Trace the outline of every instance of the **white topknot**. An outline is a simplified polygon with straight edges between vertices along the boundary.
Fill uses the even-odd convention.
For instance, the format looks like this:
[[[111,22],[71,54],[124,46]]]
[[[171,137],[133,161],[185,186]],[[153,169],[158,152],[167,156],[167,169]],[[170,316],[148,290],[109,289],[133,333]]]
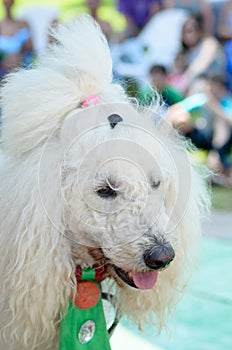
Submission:
[[[72,78],[77,77],[77,72],[81,72],[89,74],[93,83],[93,88],[98,92],[107,84],[111,83],[112,79],[112,63],[110,51],[105,37],[100,29],[98,24],[88,15],[83,15],[72,23],[58,26],[57,30],[53,31],[53,38],[57,41],[57,45],[51,46],[50,51],[41,63],[46,66],[63,73],[66,76]]]
[[[109,48],[106,40],[97,23],[89,15],[83,15],[70,24],[59,24],[53,32],[54,42],[41,60],[35,67],[29,70],[22,69],[7,76],[1,92],[1,100],[3,115],[3,131],[2,135],[3,145],[6,153],[15,155],[25,153],[47,139],[51,132],[60,125],[70,111],[78,107],[85,98],[93,94],[97,94],[102,102],[119,102],[125,100],[124,92],[120,86],[112,83],[112,62]]]

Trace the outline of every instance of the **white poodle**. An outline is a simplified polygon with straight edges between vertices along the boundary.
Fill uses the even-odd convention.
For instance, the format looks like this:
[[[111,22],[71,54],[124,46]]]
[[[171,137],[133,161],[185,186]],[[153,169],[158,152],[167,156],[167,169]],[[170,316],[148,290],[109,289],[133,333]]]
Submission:
[[[182,293],[196,259],[196,249],[201,230],[200,221],[209,205],[205,177],[190,160],[183,141],[158,116],[159,106],[144,110],[128,98],[120,86],[112,82],[112,62],[106,41],[95,22],[85,15],[69,25],[60,25],[55,32],[55,42],[46,55],[36,67],[30,70],[20,70],[8,76],[1,93],[3,118],[1,168],[0,183],[1,223],[0,246],[0,350],[11,350],[58,349],[60,322],[68,307],[70,299],[78,299],[76,270],[102,266],[106,278],[104,287],[114,294],[114,304],[119,313],[127,316],[139,325],[154,323],[159,328],[163,326],[166,317],[174,308]]]

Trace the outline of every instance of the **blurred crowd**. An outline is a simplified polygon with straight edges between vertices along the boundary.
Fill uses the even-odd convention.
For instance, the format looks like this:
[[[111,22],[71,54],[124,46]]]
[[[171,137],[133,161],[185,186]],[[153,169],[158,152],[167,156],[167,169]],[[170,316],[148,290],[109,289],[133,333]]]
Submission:
[[[105,0],[76,0],[76,9],[81,4],[85,9],[99,24],[106,36],[111,50],[114,68],[114,79],[122,81],[130,96],[135,97],[145,106],[150,106],[155,97],[155,91],[159,92],[163,102],[164,117],[171,123],[184,135],[190,139],[197,149],[203,150],[204,160],[215,173],[213,181],[223,186],[232,187],[232,0],[114,0],[108,1],[123,18],[125,23],[119,31],[114,30],[111,18],[101,18],[101,7],[105,5]],[[52,40],[50,31],[60,20],[60,9],[47,6],[27,7],[16,17],[14,9],[18,2],[13,0],[2,0],[4,16],[0,23],[0,82],[10,72],[22,66],[28,69],[39,60]]]

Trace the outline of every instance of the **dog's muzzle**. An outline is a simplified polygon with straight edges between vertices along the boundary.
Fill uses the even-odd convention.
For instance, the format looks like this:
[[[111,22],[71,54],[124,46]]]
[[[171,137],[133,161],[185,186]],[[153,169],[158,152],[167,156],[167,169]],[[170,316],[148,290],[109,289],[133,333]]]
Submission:
[[[161,270],[167,267],[175,257],[175,253],[173,248],[168,242],[163,244],[157,244],[150,249],[146,251],[143,257],[145,265],[150,269],[146,271],[138,271],[134,270],[126,271],[115,266],[114,265],[114,270],[119,278],[125,283],[130,286],[136,288],[143,290],[149,289],[153,288],[157,281],[158,275],[159,270]]]
[[[144,254],[144,261],[146,265],[147,266],[151,269],[153,270],[157,270],[165,268],[169,265],[174,258],[175,254],[174,250],[170,244],[161,244],[154,247],[153,247],[148,251]]]

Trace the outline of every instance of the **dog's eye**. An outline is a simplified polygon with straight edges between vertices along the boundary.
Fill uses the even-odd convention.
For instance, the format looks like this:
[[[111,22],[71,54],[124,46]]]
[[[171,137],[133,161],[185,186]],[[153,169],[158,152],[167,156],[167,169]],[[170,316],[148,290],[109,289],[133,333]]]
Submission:
[[[117,192],[109,186],[105,186],[101,188],[100,188],[96,191],[98,195],[99,196],[103,198],[115,198],[117,196]]]
[[[160,185],[160,181],[152,181],[151,184],[152,189],[156,190],[157,189],[158,189]]]

